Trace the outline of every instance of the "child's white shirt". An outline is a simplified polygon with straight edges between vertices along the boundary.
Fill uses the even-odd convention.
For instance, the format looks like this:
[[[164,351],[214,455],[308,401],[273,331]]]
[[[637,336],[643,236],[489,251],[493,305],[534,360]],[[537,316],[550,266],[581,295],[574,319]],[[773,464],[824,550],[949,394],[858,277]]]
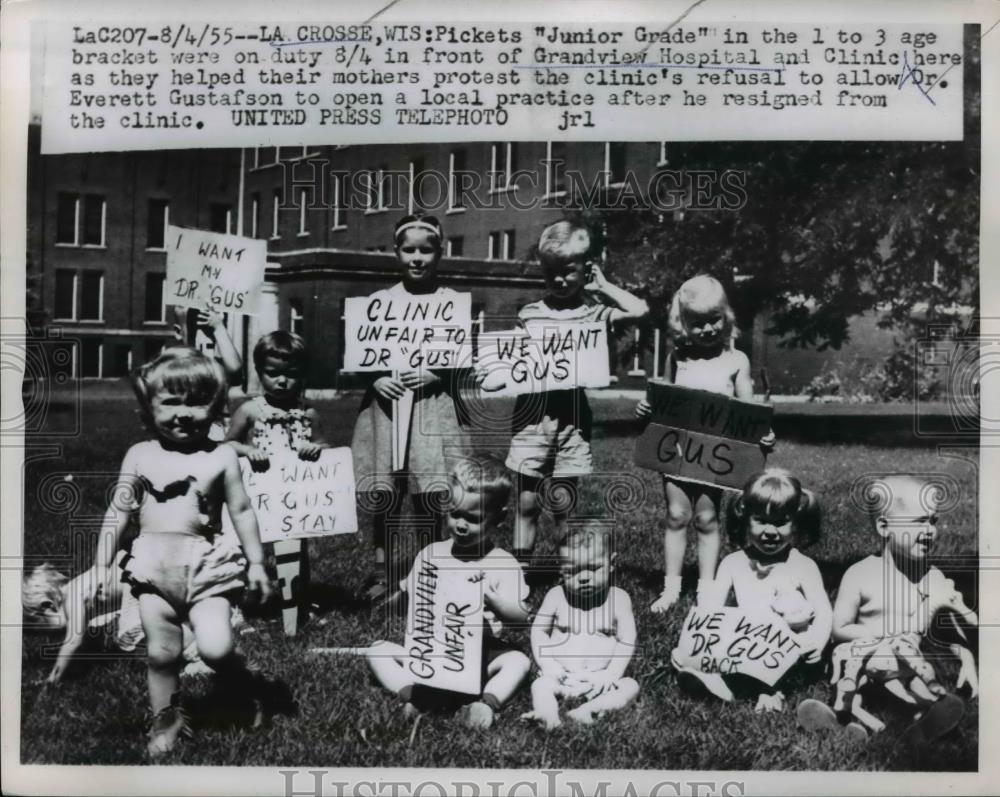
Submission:
[[[804,601],[807,591],[806,584],[821,582],[821,575],[818,567],[813,560],[793,548],[786,560],[763,566],[752,559],[742,550],[731,553],[723,559],[718,568],[716,579],[731,581],[736,605],[744,608],[774,611],[773,606],[777,600],[785,600],[793,593],[798,593]],[[728,597],[720,594],[723,601]]]
[[[676,359],[676,372],[672,381],[675,386],[708,391],[732,397],[735,395],[735,387],[736,375],[746,359],[746,355],[736,349],[726,348],[716,358],[694,358]]]

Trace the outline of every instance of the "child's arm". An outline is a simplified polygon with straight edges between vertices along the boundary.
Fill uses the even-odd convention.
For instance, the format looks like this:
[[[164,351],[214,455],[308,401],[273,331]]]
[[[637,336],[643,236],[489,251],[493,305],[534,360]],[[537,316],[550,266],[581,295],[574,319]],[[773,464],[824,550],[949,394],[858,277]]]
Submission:
[[[542,675],[559,682],[565,674],[565,669],[559,661],[551,646],[551,633],[554,627],[558,590],[553,588],[546,595],[537,613],[531,628],[530,638],[533,657]]]
[[[101,526],[101,535],[95,556],[94,571],[96,591],[105,595],[110,595],[110,569],[115,559],[121,535],[126,528],[136,508],[136,503],[141,487],[138,475],[138,467],[141,456],[141,443],[130,448],[123,459],[121,470]]]
[[[297,451],[298,455],[301,459],[314,461],[318,459],[322,450],[330,447],[324,438],[323,433],[322,424],[318,412],[311,407],[306,410],[306,416],[310,421],[312,433],[312,440],[300,444]]]
[[[626,321],[636,321],[645,317],[649,311],[647,302],[624,289],[614,285],[608,281],[599,267],[595,265],[591,267],[591,282],[586,285],[587,290],[602,295],[615,305],[610,315],[610,323],[616,323]]]
[[[226,371],[229,386],[242,385],[243,373],[242,361],[225,326],[223,316],[206,303],[205,308],[198,310],[197,324],[214,343],[217,356]]]
[[[959,658],[961,664],[955,687],[959,688],[968,684],[972,698],[977,697],[979,684],[975,658],[971,650],[963,645],[956,643],[949,646],[950,651]]]
[[[230,425],[225,437],[225,442],[235,451],[237,455],[246,457],[253,463],[265,463],[269,461],[267,455],[259,449],[245,442],[255,422],[252,407],[252,402],[243,402],[233,414]]]
[[[261,600],[266,601],[271,595],[271,585],[264,568],[264,555],[256,518],[245,490],[236,453],[229,446],[220,446],[218,450],[223,458],[224,475],[223,475],[227,506],[231,520],[249,564],[247,574],[248,586],[251,591],[259,591]]]
[[[716,573],[714,586],[709,594],[715,597],[718,602],[718,606],[722,607],[726,605],[730,594],[734,588],[733,560],[727,555],[719,564]],[[706,602],[703,596],[698,606],[701,606]],[[710,605],[705,608],[712,608]]]
[[[861,639],[869,639],[873,637],[872,630],[857,621],[862,597],[861,572],[856,565],[846,571],[841,582],[833,609],[832,624],[832,636],[836,642],[851,641]]]
[[[814,612],[813,620],[808,629],[797,636],[803,649],[801,655],[808,664],[818,662],[830,638],[833,625],[833,610],[826,592],[818,566],[810,559],[807,567],[800,580],[805,599]]]
[[[509,583],[494,584],[485,574],[482,580],[484,601],[500,620],[513,624],[524,624],[531,614],[521,598],[518,587],[524,584],[523,575],[518,567],[515,578],[508,579]],[[508,591],[497,587],[509,587],[510,594],[504,594]],[[513,571],[508,571],[513,575]]]

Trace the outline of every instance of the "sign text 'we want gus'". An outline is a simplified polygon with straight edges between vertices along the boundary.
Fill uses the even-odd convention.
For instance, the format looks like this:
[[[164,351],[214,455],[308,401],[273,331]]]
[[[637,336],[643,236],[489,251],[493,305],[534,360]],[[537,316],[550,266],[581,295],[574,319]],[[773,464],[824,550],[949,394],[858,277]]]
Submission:
[[[168,226],[167,265],[165,303],[185,307],[202,308],[208,305],[219,313],[256,314],[258,294],[263,283],[266,258],[266,244],[263,240],[177,227]]]

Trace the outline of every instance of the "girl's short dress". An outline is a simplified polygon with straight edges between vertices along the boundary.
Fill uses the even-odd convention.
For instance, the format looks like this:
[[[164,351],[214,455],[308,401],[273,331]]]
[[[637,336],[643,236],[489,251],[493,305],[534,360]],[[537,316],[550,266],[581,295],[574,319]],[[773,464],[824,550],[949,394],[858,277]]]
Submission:
[[[155,493],[171,495],[169,500],[175,501],[179,531],[140,531],[131,548],[121,561],[122,579],[130,585],[136,597],[144,593],[158,594],[172,606],[180,617],[185,618],[191,605],[211,597],[224,596],[235,602],[245,587],[246,560],[241,549],[221,533],[221,506],[216,508],[214,519],[206,511],[204,498],[189,481],[186,491],[179,482]],[[146,489],[139,506],[141,530],[143,510],[149,502],[161,500]]]
[[[438,371],[441,378],[438,382],[415,391],[408,449],[405,463],[406,489],[410,494],[447,491],[449,474],[456,460],[469,453],[469,440],[467,431],[460,419],[460,397],[458,371]],[[364,396],[354,430],[351,445],[358,492],[391,491],[399,484],[392,475],[392,401],[383,399],[374,390],[374,381],[385,374],[367,374],[371,381]],[[401,290],[405,297],[411,296],[400,284],[388,290],[396,297]],[[437,293],[455,293],[448,288],[439,288]]]
[[[313,434],[312,423],[304,406],[284,410],[271,406],[262,395],[249,400],[254,403],[257,417],[250,435],[251,444],[269,456],[283,450],[298,451],[299,446],[303,443],[311,442]]]

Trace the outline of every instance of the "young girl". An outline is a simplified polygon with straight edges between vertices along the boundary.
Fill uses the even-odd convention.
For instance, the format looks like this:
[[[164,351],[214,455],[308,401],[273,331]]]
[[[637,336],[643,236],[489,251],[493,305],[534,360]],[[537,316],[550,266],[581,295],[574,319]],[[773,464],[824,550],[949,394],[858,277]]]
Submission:
[[[208,433],[225,400],[226,379],[221,365],[191,348],[169,348],[137,372],[134,385],[142,413],[156,438],[131,446],[122,463],[120,479],[105,518],[95,563],[95,578],[106,594],[112,589],[109,574],[121,534],[135,514],[140,532],[123,564],[123,576],[139,599],[140,618],[147,642],[148,680],[153,717],[147,749],[154,758],[171,750],[179,737],[190,733],[185,712],[178,702],[178,672],[183,659],[183,621],[190,621],[202,659],[220,676],[220,682],[235,695],[247,695],[256,682],[235,650],[231,624],[231,604],[247,586],[265,600],[270,594],[256,520],[243,487],[236,453],[228,446],[211,442]],[[221,512],[225,503],[242,546],[242,552],[221,539]]]
[[[732,594],[735,605],[781,616],[795,634],[801,647],[800,658],[807,664],[817,663],[828,642],[832,629],[832,608],[817,564],[799,551],[797,546],[811,544],[819,538],[820,510],[814,495],[802,487],[798,479],[782,469],[770,468],[752,477],[745,486],[739,498],[730,505],[727,526],[732,542],[742,548],[725,557],[719,565],[712,596],[704,595],[701,604],[723,605]],[[782,710],[784,698],[780,691],[759,694],[757,711]],[[725,699],[731,699],[728,688],[717,674],[707,676],[715,682],[706,686]],[[706,682],[705,674],[697,674],[702,683]]]
[[[435,539],[439,535],[445,487],[455,459],[449,452],[459,455],[467,449],[467,437],[459,421],[456,403],[458,384],[455,370],[405,370],[396,378],[389,374],[375,374],[362,402],[351,444],[358,489],[373,512],[375,560],[375,571],[370,580],[367,596],[374,603],[386,596],[389,581],[386,562],[387,530],[397,520],[405,491],[411,492],[414,512],[431,530]],[[411,216],[403,217],[396,225],[394,235],[395,251],[402,274],[402,281],[383,292],[385,300],[404,305],[415,296],[455,294],[452,290],[438,286],[437,269],[442,253],[443,230],[434,216]],[[408,390],[415,392],[410,435],[405,459],[406,469],[394,479],[392,475],[392,415],[394,402]]]
[[[247,457],[255,468],[266,469],[270,455],[282,450],[295,451],[301,459],[315,461],[327,445],[322,437],[319,416],[315,409],[305,405],[302,396],[305,384],[306,352],[304,341],[300,336],[279,329],[262,337],[255,346],[253,354],[254,364],[261,383],[262,394],[241,404],[234,414],[225,440],[241,455]]]
[[[668,325],[675,351],[668,360],[666,382],[682,387],[710,391],[742,400],[752,400],[753,394],[749,362],[745,354],[734,347],[735,331],[734,316],[721,282],[707,275],[699,275],[685,282],[674,295],[668,317]],[[667,510],[664,539],[665,579],[663,592],[650,608],[655,613],[665,612],[680,598],[681,573],[687,541],[686,530],[693,520],[698,540],[699,592],[712,580],[720,551],[719,512],[721,489],[665,476],[663,481]],[[637,406],[636,415],[643,419],[651,414],[651,405],[645,398]],[[767,448],[773,447],[774,435],[770,432],[760,443]]]

